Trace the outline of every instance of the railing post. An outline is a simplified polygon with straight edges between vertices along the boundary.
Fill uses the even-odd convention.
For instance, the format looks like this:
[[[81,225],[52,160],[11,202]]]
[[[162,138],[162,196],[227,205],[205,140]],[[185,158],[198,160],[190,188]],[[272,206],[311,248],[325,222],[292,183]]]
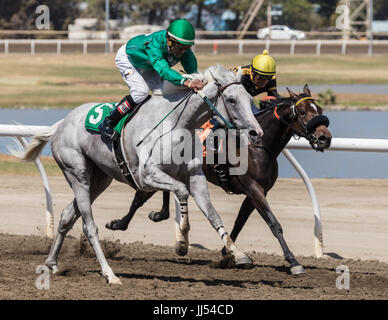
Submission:
[[[345,38],[342,43],[341,54],[344,55],[346,54],[346,49],[347,41]]]
[[[294,55],[295,51],[295,40],[292,40],[290,46],[290,55]]]
[[[61,40],[57,40],[57,53],[58,55],[61,54]]]
[[[323,235],[319,204],[315,191],[310,179],[304,170],[298,162],[293,156],[289,150],[285,149],[281,152],[291,164],[298,173],[302,179],[309,193],[312,202],[314,214],[314,249],[316,257],[319,258],[323,256]]]
[[[36,165],[41,176],[42,182],[43,182],[46,199],[46,237],[53,239],[54,235],[54,211],[52,197],[49,183],[47,175],[45,171],[44,167],[38,157],[34,161],[35,165]],[[17,137],[17,138],[20,142],[25,149],[29,145],[23,137]]]
[[[7,54],[9,53],[9,40],[5,40],[4,46],[5,44],[4,53]]]
[[[87,40],[84,40],[83,43],[83,54],[87,54]]]
[[[111,54],[112,52],[113,54],[113,47],[114,49],[113,42],[114,41],[110,40],[109,41],[110,50],[109,48]]]
[[[218,52],[218,44],[219,43],[215,42],[213,44],[213,53],[215,56]]]
[[[241,55],[243,54],[243,42],[240,40],[238,44],[238,54]]]
[[[319,40],[317,41],[316,50],[316,55],[320,56],[321,54],[321,42],[322,44],[321,40]]]
[[[34,55],[35,53],[35,41],[33,40],[30,41],[31,49],[31,55]]]

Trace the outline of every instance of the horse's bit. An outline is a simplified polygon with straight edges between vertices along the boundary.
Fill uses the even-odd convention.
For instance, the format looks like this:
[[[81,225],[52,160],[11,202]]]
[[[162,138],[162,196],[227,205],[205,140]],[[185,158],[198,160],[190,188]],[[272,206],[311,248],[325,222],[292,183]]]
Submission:
[[[309,120],[306,124],[300,119],[298,110],[296,108],[302,101],[309,100],[315,101],[312,97],[304,97],[299,100],[294,104],[291,107],[292,114],[291,118],[297,120],[301,125],[303,129],[302,131],[297,130],[294,126],[283,118],[278,115],[277,110],[277,105],[274,109],[274,113],[275,117],[281,121],[293,130],[294,134],[299,137],[303,137],[307,139],[312,147],[317,150],[320,151],[318,140],[313,133],[318,126],[323,125],[327,127],[329,126],[329,120],[326,116],[322,115],[318,115]]]

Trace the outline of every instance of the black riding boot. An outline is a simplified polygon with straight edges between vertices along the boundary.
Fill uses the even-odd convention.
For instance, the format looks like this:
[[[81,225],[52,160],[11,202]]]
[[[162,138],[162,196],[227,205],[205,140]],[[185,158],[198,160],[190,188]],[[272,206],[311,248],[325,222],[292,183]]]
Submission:
[[[214,170],[216,173],[222,188],[228,193],[232,194],[233,192],[231,191],[228,170],[227,164],[219,163],[218,159],[219,155],[219,152],[223,152],[222,149],[222,141],[223,140],[219,141],[218,136],[214,136],[213,139],[209,139],[208,143],[207,144],[207,150],[208,150],[214,153]],[[212,135],[213,133],[218,126],[218,122],[217,125],[212,130]]]
[[[118,103],[114,110],[111,111],[110,115],[106,117],[103,121],[98,127],[101,133],[101,135],[109,138],[113,138],[112,137],[114,131],[114,128],[126,114],[132,110],[135,106],[136,105],[130,95],[127,95]]]

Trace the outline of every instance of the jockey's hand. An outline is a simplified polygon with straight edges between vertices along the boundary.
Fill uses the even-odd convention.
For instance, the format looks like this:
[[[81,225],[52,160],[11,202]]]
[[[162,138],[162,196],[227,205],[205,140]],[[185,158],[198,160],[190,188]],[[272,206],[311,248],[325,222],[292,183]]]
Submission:
[[[197,79],[191,81],[190,80],[186,80],[184,83],[184,85],[193,90],[196,92],[199,90],[202,90],[205,85],[201,80]]]

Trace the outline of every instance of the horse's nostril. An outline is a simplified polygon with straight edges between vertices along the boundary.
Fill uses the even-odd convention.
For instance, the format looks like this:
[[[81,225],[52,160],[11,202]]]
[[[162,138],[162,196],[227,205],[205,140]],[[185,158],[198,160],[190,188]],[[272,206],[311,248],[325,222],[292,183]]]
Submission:
[[[250,136],[253,137],[259,136],[258,135],[258,133],[256,131],[252,130],[250,130],[249,133]]]

